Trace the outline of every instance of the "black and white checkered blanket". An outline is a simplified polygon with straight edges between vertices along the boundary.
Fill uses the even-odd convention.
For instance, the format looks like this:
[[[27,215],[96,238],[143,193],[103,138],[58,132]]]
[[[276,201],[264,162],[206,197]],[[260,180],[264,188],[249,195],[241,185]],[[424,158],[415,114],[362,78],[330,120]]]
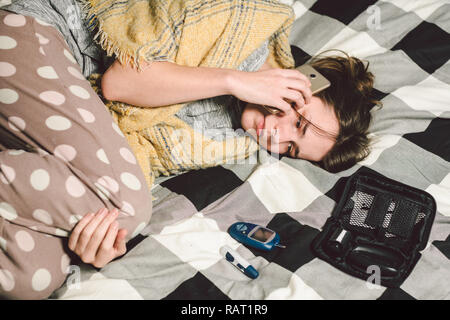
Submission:
[[[296,16],[290,40],[297,57],[311,56],[327,49],[337,48],[370,62],[370,69],[376,75],[375,89],[385,107],[372,110],[374,119],[370,131],[374,142],[370,156],[349,170],[333,175],[305,161],[284,158],[280,161],[249,159],[242,163],[189,172],[160,182],[153,188],[154,210],[150,224],[142,233],[130,242],[127,254],[100,270],[85,265],[75,266],[65,285],[53,294],[54,299],[386,299],[450,299],[450,13],[450,3],[445,0],[378,0],[306,0],[290,1],[282,1],[293,6]],[[399,289],[389,289],[349,276],[314,256],[310,248],[311,242],[320,231],[338,201],[347,178],[362,170],[374,172],[429,192],[437,202],[437,212],[428,244],[413,271]],[[286,248],[264,253],[246,247],[233,240],[227,233],[228,226],[237,221],[246,221],[267,226],[279,232]],[[219,250],[225,244],[234,248],[258,269],[260,276],[253,281],[237,270],[220,255]]]

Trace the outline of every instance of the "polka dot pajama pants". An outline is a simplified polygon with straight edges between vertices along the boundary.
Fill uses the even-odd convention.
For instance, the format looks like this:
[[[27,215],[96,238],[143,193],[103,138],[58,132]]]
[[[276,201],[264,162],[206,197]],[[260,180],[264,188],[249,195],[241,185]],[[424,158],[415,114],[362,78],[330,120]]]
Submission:
[[[81,217],[90,212],[95,212],[103,207],[119,209],[119,227],[128,229],[128,240],[138,234],[151,219],[151,196],[140,168],[126,140],[101,101],[82,74],[65,41],[55,28],[39,20],[0,10],[0,298],[37,299],[45,298],[62,285],[68,274],[70,261],[67,243],[70,232]]]

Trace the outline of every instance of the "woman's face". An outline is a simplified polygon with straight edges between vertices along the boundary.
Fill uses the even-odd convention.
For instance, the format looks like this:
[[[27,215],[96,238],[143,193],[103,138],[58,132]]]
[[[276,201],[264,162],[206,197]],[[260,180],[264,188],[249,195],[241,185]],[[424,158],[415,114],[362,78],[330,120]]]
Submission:
[[[241,124],[244,130],[253,136],[259,144],[271,152],[285,155],[294,158],[300,158],[313,161],[320,161],[331,149],[336,141],[331,137],[336,137],[339,130],[339,124],[332,107],[325,105],[321,99],[313,96],[310,103],[305,105],[297,112],[292,108],[289,112],[278,114],[271,114],[259,105],[251,104],[247,104],[243,112],[241,119]]]

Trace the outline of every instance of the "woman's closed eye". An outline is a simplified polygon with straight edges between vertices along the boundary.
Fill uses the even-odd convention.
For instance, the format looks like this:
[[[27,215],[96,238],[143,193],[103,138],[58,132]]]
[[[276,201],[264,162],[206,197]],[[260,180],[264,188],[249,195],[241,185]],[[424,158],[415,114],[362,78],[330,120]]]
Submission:
[[[296,127],[299,128],[301,127],[302,122],[302,118],[303,117],[299,116],[297,122],[296,123]]]
[[[291,142],[289,142],[286,153],[287,156],[291,156],[292,158],[292,152],[294,148],[294,144],[291,140]],[[295,125],[297,129],[300,129],[302,126],[302,116],[299,114]],[[298,153],[297,151],[296,154]]]
[[[295,107],[296,105],[294,101],[292,104],[291,102],[291,106],[295,112],[298,116],[297,122],[296,123],[296,127],[299,128],[301,127],[302,120],[302,116],[300,114],[296,109]]]

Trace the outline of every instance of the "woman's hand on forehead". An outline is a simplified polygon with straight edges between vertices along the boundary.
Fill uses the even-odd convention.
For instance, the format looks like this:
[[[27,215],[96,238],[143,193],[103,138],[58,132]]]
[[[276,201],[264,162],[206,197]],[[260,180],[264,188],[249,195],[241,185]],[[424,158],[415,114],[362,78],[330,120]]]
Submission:
[[[310,88],[311,83],[308,78],[297,70],[293,69],[265,69],[260,71],[252,72],[236,71],[232,73],[229,79],[230,83],[230,93],[239,99],[251,103],[269,106],[280,110],[287,113],[292,107],[290,103],[294,103],[295,109],[299,109],[306,104],[310,103],[312,95]]]

